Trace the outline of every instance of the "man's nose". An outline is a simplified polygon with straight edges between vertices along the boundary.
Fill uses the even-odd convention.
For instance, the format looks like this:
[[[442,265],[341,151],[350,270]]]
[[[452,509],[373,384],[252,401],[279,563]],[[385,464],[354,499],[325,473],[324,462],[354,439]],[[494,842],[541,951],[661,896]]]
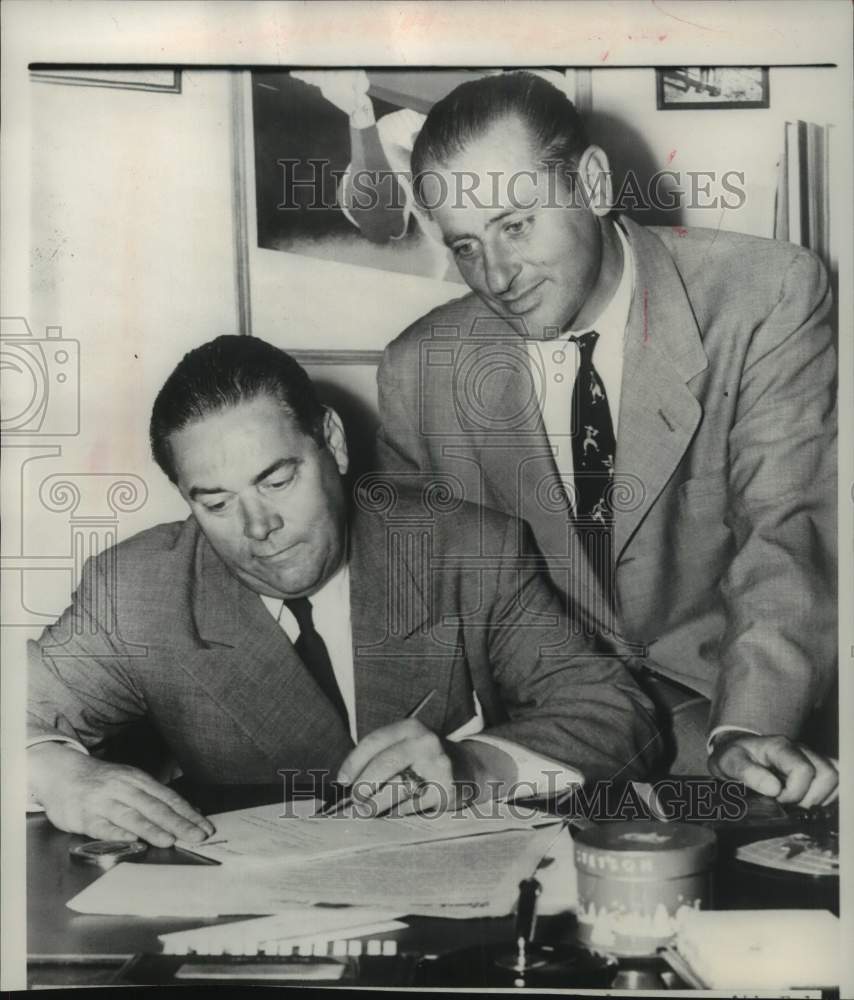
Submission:
[[[512,249],[498,245],[485,250],[485,277],[490,293],[495,296],[500,296],[508,292],[521,267],[521,263]]]
[[[280,514],[261,499],[251,499],[243,502],[244,535],[256,541],[263,541],[274,531],[283,526],[283,520]]]

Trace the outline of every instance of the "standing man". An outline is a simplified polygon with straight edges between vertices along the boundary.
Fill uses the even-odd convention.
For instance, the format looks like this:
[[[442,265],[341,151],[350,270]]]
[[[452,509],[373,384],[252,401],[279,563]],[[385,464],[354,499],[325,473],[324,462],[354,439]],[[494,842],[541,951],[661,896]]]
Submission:
[[[676,772],[709,768],[786,802],[814,805],[834,796],[838,778],[834,763],[798,740],[807,721],[828,696],[835,676],[835,350],[828,318],[831,302],[826,274],[813,253],[787,244],[717,231],[646,229],[613,214],[608,156],[589,143],[575,109],[562,93],[534,75],[522,72],[465,83],[433,107],[412,151],[413,190],[439,226],[472,293],[438,308],[415,323],[387,347],[379,374],[381,463],[389,472],[415,469],[459,476],[472,499],[527,520],[566,600],[579,602],[601,630],[646,650],[652,670],[644,682],[669,720]]]
[[[381,480],[351,496],[345,477],[348,461],[344,430],[335,412],[321,405],[306,372],[286,353],[253,337],[220,337],[186,355],[158,393],[150,423],[153,456],[189,505],[188,520],[146,530],[88,562],[70,608],[30,646],[27,756],[31,797],[61,829],[112,839],[141,837],[165,847],[177,837],[200,840],[212,826],[174,792],[137,768],[97,757],[105,742],[143,720],[155,728],[187,778],[198,785],[274,784],[283,770],[303,782],[325,776],[351,785],[360,798],[397,776],[410,778],[422,808],[439,808],[463,799],[553,792],[592,778],[642,777],[658,750],[651,708],[621,662],[599,656],[569,630],[525,529],[505,515],[481,510],[449,494],[389,489]],[[424,700],[418,719],[406,715]]]

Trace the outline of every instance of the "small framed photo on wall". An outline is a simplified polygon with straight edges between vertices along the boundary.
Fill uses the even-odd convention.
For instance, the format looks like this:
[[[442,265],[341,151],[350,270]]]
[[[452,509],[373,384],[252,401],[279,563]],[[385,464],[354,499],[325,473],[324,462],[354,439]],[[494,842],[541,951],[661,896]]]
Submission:
[[[657,110],[709,109],[760,109],[769,107],[769,72],[767,67],[673,67],[656,69]]]

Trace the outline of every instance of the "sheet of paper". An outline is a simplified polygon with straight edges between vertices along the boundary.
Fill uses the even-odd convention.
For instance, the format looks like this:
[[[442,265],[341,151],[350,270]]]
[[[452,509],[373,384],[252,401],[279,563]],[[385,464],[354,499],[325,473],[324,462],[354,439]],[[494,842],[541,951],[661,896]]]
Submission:
[[[184,866],[122,863],[111,869],[66,904],[81,913],[184,917],[282,913],[298,904],[319,903],[360,905],[379,908],[399,914],[423,914],[456,917],[504,915],[513,909],[520,879],[532,873],[551,837],[550,829],[508,831],[491,835],[332,856],[298,864]]]
[[[223,866],[186,865],[165,865],[121,863],[94,881],[66,904],[69,908],[82,913],[152,917],[212,917],[245,914],[270,914],[293,909],[293,902],[280,896],[259,877],[249,881],[241,871],[233,871]]]
[[[297,907],[275,915],[158,935],[166,954],[187,954],[192,952],[205,955],[255,955],[261,952],[271,955],[290,954],[292,950],[309,944],[316,948],[329,945],[332,941],[349,939],[369,934],[377,934],[405,927],[392,911],[353,907],[331,909],[316,907]]]
[[[754,864],[780,870],[816,876],[839,876],[839,859],[838,838],[830,838],[826,845],[818,842],[805,832],[795,832],[780,837],[763,840],[740,846],[735,853],[737,859]]]
[[[529,831],[512,830],[492,835],[384,849],[311,861],[299,866],[268,870],[267,878],[277,891],[294,901],[379,906],[414,915],[440,915],[445,917],[498,916],[510,913],[517,899],[519,881],[533,872],[548,842],[550,830]]]
[[[676,948],[699,979],[710,989],[771,990],[800,988],[825,988],[838,986],[841,967],[841,938],[838,918],[828,911],[818,910],[765,910],[719,911],[690,910],[686,913],[677,933]]]
[[[431,816],[404,816],[380,818],[315,817],[317,803],[303,800],[285,808],[281,803],[219,814],[209,817],[216,828],[215,834],[204,844],[178,844],[183,848],[204,857],[224,863],[245,862],[300,864],[309,860],[387,847],[419,844],[485,835],[510,830],[530,830],[539,826],[556,824],[557,820],[538,811],[508,804],[483,807],[479,813],[468,811]]]

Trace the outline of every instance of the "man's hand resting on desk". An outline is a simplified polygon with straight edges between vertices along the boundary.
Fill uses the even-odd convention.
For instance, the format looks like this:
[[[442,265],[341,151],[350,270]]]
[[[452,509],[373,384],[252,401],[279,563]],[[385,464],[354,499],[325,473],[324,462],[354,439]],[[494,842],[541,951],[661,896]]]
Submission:
[[[100,761],[59,742],[43,742],[27,750],[30,792],[44,809],[49,820],[59,829],[100,839],[131,840],[141,838],[158,847],[169,847],[178,839],[199,843],[215,831],[213,825],[178,795],[139,769]]]
[[[734,731],[723,733],[715,738],[709,762],[709,770],[715,777],[740,781],[755,792],[776,798],[781,804],[792,804],[807,808],[829,803],[837,796],[838,772],[833,762],[802,745],[781,736],[762,736]]]
[[[449,741],[438,736],[416,719],[405,719],[377,729],[361,740],[342,763],[337,778],[341,783],[350,785],[355,800],[365,802],[372,799],[372,813],[379,814],[396,805],[398,813],[437,811],[486,798],[495,793],[487,782],[498,782],[505,793],[516,777],[516,767],[510,755],[498,748],[473,740]]]

